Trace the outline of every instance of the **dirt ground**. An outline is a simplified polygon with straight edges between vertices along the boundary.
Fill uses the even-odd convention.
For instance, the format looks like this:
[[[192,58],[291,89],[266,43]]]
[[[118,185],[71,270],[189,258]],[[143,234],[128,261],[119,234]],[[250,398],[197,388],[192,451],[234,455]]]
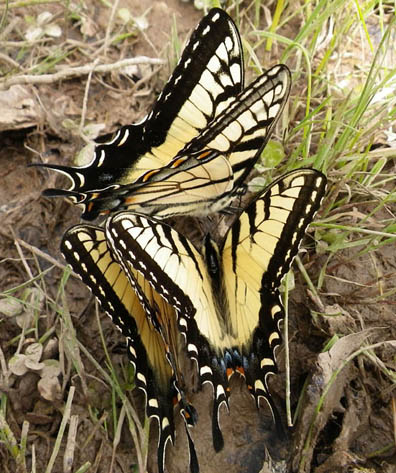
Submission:
[[[278,351],[279,375],[271,377],[271,389],[284,421],[286,435],[279,439],[267,407],[257,411],[242,381],[234,376],[229,414],[222,410],[221,424],[225,439],[224,450],[217,454],[213,451],[211,436],[211,388],[191,393],[191,401],[198,408],[199,422],[193,433],[202,473],[225,471],[238,473],[281,472],[348,473],[367,472],[396,473],[395,425],[396,413],[395,396],[396,326],[395,322],[396,252],[394,245],[386,245],[374,253],[358,246],[339,251],[328,267],[318,298],[310,292],[299,273],[289,303],[289,337],[292,411],[299,410],[299,419],[293,428],[286,428],[284,348]],[[67,454],[63,440],[51,472],[56,473],[76,471],[87,462],[92,462],[88,472],[138,472],[136,454],[129,428],[123,427],[118,443],[114,442],[115,431],[112,418],[112,393],[92,360],[83,353],[83,375],[79,376],[62,354],[67,340],[59,338],[61,324],[53,306],[63,298],[60,290],[64,263],[59,250],[60,240],[66,229],[80,220],[80,210],[62,199],[47,200],[40,195],[46,187],[60,187],[61,177],[26,165],[36,162],[69,164],[84,144],[77,132],[87,81],[87,75],[54,83],[23,86],[24,104],[16,115],[14,129],[2,127],[0,133],[0,293],[26,283],[45,270],[45,275],[12,293],[26,303],[21,306],[5,298],[0,299],[1,403],[6,403],[5,418],[17,441],[21,439],[25,421],[29,422],[27,442],[27,471],[31,471],[33,458],[37,472],[44,472],[53,451],[70,387],[75,387],[71,413],[78,415],[77,444],[71,466],[64,463]],[[136,121],[145,115],[170,72],[169,66],[145,64],[135,67],[130,77],[116,73],[94,74],[90,84],[85,123],[105,124],[102,133],[111,132],[121,125]],[[148,29],[108,49],[108,62],[136,56],[166,58],[174,14],[180,38],[185,38],[202,16],[191,3],[175,0],[160,2],[126,0],[121,3],[139,17],[147,12]],[[99,365],[106,365],[106,359],[96,318],[95,303],[80,280],[70,277],[65,289],[65,297],[78,339]],[[72,23],[59,4],[48,5],[44,8],[54,14],[62,28],[63,40],[95,42],[106,29],[110,9],[93,0],[86,2],[84,12],[91,11],[83,23]],[[28,346],[39,341],[45,347],[42,359],[60,360],[59,385],[39,385],[40,377],[32,368],[18,376],[7,369],[7,363],[16,352],[25,353]],[[112,362],[121,377],[128,369],[123,338],[102,313],[100,321]],[[182,424],[178,419],[178,437],[174,448],[168,448],[167,462],[168,472],[187,472],[188,452]],[[327,264],[327,254],[311,251],[304,255],[303,261],[313,281],[317,281],[317,270]],[[0,442],[0,472],[21,471],[4,443]],[[156,472],[155,423],[152,419],[152,438],[150,444],[148,472]],[[27,12],[35,16],[41,7],[23,7],[11,13],[20,20]],[[143,395],[129,390],[128,396],[142,415]],[[354,218],[352,210],[344,219],[352,226]],[[396,207],[394,202],[387,208],[395,215]],[[369,212],[362,201],[358,210]],[[331,349],[324,348],[330,339],[333,343]],[[22,323],[27,324],[21,338]],[[47,256],[57,261],[57,267]],[[44,286],[47,298],[41,294]]]

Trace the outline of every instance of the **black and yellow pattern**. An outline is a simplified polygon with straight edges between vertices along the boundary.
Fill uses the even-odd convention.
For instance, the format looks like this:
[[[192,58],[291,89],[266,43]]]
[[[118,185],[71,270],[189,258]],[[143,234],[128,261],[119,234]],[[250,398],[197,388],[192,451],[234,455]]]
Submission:
[[[204,17],[193,34],[176,68],[150,113],[139,123],[120,128],[112,140],[96,146],[92,161],[87,166],[71,167],[56,165],[38,165],[63,173],[71,179],[72,185],[68,190],[46,189],[43,195],[68,197],[83,208],[82,218],[92,220],[99,215],[126,209],[162,218],[183,214],[205,215],[227,207],[255,163],[268,140],[288,98],[290,87],[290,72],[285,65],[274,66],[244,90],[244,71],[241,41],[237,28],[229,16],[222,10],[214,8]]]
[[[320,172],[309,169],[301,169],[287,174],[273,182],[239,217],[229,229],[222,244],[219,248],[209,235],[205,240],[201,255],[186,238],[161,221],[128,212],[121,212],[107,220],[106,228],[107,238],[118,257],[143,275],[156,291],[176,310],[179,330],[185,335],[188,355],[198,362],[201,383],[210,382],[214,388],[213,429],[214,446],[218,450],[222,448],[223,442],[218,420],[219,407],[224,403],[228,405],[229,388],[228,380],[236,370],[245,377],[249,390],[259,406],[260,399],[264,398],[277,415],[267,387],[267,375],[276,372],[275,349],[281,342],[279,323],[283,316],[283,309],[279,294],[279,286],[283,277],[288,271],[307,228],[319,207],[325,191],[326,179]]]
[[[206,215],[226,208],[241,186],[263,150],[282,111],[290,89],[290,72],[286,66],[277,65],[259,77],[233,100],[226,111],[217,117],[195,138],[190,141],[179,154],[166,166],[160,169],[150,171],[142,175],[134,185],[134,192],[126,198],[124,203],[128,210],[139,212],[159,218],[165,218],[180,214],[199,215]],[[124,194],[125,189],[120,189],[112,195]]]
[[[106,143],[96,146],[92,160],[88,165],[81,167],[72,167],[57,165],[38,165],[60,172],[69,177],[72,183],[68,190],[50,189],[45,190],[43,195],[68,197],[83,208],[83,219],[92,220],[102,213],[106,213],[128,207],[126,199],[135,192],[135,182],[142,176],[166,165],[217,116],[226,110],[231,102],[244,87],[244,72],[241,40],[237,29],[231,18],[222,9],[212,9],[201,21],[192,35],[174,71],[154,105],[152,110],[141,122],[120,128],[112,139]]]
[[[181,346],[181,335],[177,327],[175,309],[162,298],[143,276],[140,272],[128,265],[121,266],[116,255],[109,246],[102,228],[89,225],[77,225],[66,232],[61,243],[61,250],[66,260],[98,299],[103,309],[110,317],[126,338],[129,358],[134,366],[136,385],[146,393],[146,408],[147,416],[157,418],[159,427],[158,454],[158,465],[160,473],[164,471],[165,452],[168,441],[174,442],[175,432],[173,411],[175,404],[179,403],[181,413],[185,419],[191,458],[191,472],[196,472],[198,467],[194,448],[186,425],[195,425],[196,415],[193,406],[187,403],[183,393],[181,375],[177,365]]]

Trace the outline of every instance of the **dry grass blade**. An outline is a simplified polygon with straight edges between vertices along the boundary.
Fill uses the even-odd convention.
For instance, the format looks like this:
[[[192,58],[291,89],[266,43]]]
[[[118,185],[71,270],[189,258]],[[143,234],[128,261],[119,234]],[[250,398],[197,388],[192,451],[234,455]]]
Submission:
[[[52,74],[32,75],[21,75],[13,76],[9,78],[0,80],[0,88],[5,90],[14,85],[21,84],[28,85],[53,84],[65,80],[89,75],[93,72],[102,73],[108,73],[132,66],[145,65],[160,65],[165,63],[162,59],[143,57],[138,57],[121,60],[111,64],[99,64],[96,62],[82,66],[80,66],[65,68]]]

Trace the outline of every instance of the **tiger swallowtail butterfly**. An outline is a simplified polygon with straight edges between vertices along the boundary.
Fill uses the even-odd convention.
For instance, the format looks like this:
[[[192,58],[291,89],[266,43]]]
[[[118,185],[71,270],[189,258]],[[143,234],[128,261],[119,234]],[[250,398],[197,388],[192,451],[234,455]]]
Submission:
[[[276,424],[280,420],[268,389],[267,376],[277,372],[275,350],[281,343],[279,324],[284,315],[279,288],[282,279],[289,269],[307,228],[319,207],[326,189],[326,178],[318,170],[300,169],[282,176],[269,185],[233,222],[219,246],[207,234],[200,254],[189,240],[160,220],[127,211],[122,211],[107,219],[105,230],[85,225],[74,227],[66,233],[61,248],[66,259],[98,298],[102,305],[127,337],[136,373],[137,384],[147,391],[147,413],[159,419],[161,432],[159,456],[163,460],[165,440],[172,437],[173,421],[169,400],[174,397],[174,388],[181,392],[179,385],[173,382],[178,348],[177,333],[183,334],[188,356],[197,362],[201,383],[212,383],[214,392],[213,415],[213,439],[215,450],[221,450],[223,442],[219,421],[219,410],[222,404],[228,407],[229,379],[234,372],[244,375],[249,390],[258,405],[263,397],[272,409]],[[179,396],[187,424],[194,410]],[[163,340],[170,348],[172,364],[166,361],[169,356]],[[151,333],[153,340],[145,334]]]
[[[228,206],[233,196],[239,191],[243,181],[254,165],[266,143],[282,111],[290,91],[290,72],[286,66],[278,65],[269,70],[244,90],[244,71],[242,49],[239,33],[233,21],[223,10],[214,8],[204,17],[194,32],[178,64],[151,111],[141,122],[120,128],[111,141],[96,146],[92,161],[86,166],[76,167],[48,164],[35,165],[61,172],[71,179],[72,185],[68,190],[46,189],[43,195],[68,197],[83,208],[82,218],[92,220],[99,215],[126,209],[162,218],[183,214],[201,215],[220,210]]]

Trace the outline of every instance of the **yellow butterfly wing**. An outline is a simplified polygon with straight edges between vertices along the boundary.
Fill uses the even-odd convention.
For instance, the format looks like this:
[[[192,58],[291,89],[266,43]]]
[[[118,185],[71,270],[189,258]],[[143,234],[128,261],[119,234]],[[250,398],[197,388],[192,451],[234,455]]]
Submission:
[[[127,339],[128,352],[129,358],[135,368],[136,385],[146,393],[146,411],[148,416],[157,418],[159,426],[158,453],[158,467],[160,472],[164,471],[165,452],[168,441],[174,441],[175,436],[173,414],[174,404],[178,402],[187,423],[193,425],[196,421],[194,407],[186,403],[180,384],[180,377],[175,363],[180,346],[180,334],[177,328],[175,311],[147,282],[140,273],[129,274],[125,272],[114,254],[102,228],[89,225],[77,225],[66,232],[61,244],[61,250],[66,260],[98,299],[102,307]],[[189,435],[190,454],[192,458],[191,471],[196,471],[196,459],[194,447]]]

